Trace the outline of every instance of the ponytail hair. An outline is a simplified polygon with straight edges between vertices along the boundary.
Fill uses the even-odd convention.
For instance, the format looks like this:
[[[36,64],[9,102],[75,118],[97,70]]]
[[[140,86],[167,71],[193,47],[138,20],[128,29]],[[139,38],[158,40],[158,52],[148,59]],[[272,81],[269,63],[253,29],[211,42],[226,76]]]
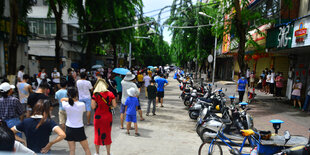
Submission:
[[[69,99],[69,103],[72,107],[74,104],[73,98],[76,98],[78,96],[78,92],[76,88],[74,87],[68,87],[67,91],[67,95]]]
[[[51,103],[50,100],[46,100],[40,99],[35,105],[32,112],[32,116],[37,115],[41,115],[43,116],[38,124],[37,123],[36,129],[37,129],[44,123],[49,119],[50,119],[50,107]]]

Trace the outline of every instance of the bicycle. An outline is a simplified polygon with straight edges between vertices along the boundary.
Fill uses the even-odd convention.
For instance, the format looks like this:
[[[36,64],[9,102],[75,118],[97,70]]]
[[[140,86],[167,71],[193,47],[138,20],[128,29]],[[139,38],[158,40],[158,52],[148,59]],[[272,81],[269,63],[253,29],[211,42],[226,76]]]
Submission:
[[[223,124],[218,131],[216,136],[211,142],[208,149],[208,155],[223,155],[223,151],[221,146],[217,140],[218,139],[220,139],[224,144],[230,148],[230,153],[234,155],[251,155],[249,154],[243,154],[242,151],[244,147],[247,140],[249,141],[249,143],[253,149],[254,148],[257,147],[257,150],[259,150],[261,138],[260,134],[256,132],[251,129],[244,130],[240,130],[242,134],[244,137],[243,141],[241,145],[234,142],[228,138],[223,134],[223,128],[224,124],[227,125],[231,124],[230,120],[222,120]],[[199,148],[199,155],[202,155],[203,151],[204,146],[208,144],[207,142],[203,142]],[[240,147],[239,149],[235,148],[232,147],[227,141],[228,141],[232,144]],[[259,139],[256,138],[255,135],[258,135]]]

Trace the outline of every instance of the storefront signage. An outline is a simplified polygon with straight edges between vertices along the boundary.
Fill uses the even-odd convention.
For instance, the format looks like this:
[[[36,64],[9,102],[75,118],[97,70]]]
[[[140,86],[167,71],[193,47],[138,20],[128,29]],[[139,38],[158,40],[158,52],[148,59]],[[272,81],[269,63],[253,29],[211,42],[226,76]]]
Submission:
[[[305,25],[301,22],[298,30],[295,31],[296,42],[298,43],[303,42],[304,42],[304,36],[307,35],[307,28],[304,28],[303,25]]]
[[[271,49],[284,49],[291,48],[292,44],[293,32],[294,25],[292,24],[287,24],[289,25],[285,25],[278,27],[277,27],[267,30],[266,47],[266,48]]]
[[[309,46],[310,44],[310,38],[309,38],[307,33],[308,33],[309,26],[310,22],[310,17],[306,17],[299,20],[295,21],[294,26],[294,33],[292,45],[292,48],[296,47]]]
[[[284,27],[280,27],[279,29],[280,31],[278,35],[278,43],[277,48],[283,48],[287,47],[289,40],[291,40],[291,37],[289,37],[290,25],[288,25]]]

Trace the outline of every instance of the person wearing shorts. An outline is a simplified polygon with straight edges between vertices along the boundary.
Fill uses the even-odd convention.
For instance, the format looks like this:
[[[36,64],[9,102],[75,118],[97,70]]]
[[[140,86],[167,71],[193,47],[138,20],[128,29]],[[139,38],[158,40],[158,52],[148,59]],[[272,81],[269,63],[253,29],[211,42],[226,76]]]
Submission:
[[[163,79],[163,74],[160,74],[160,77],[155,80],[155,81],[157,84],[157,99],[156,103],[158,104],[159,101],[161,103],[161,107],[165,107],[163,106],[164,90],[164,86],[165,88],[168,84],[168,82],[164,77]]]
[[[293,90],[291,96],[292,99],[294,104],[294,108],[296,108],[296,103],[297,101],[300,109],[302,108],[301,105],[301,100],[300,102],[301,94],[302,84],[299,77],[297,77],[296,81],[293,86]]]
[[[67,98],[68,97],[67,95],[67,91],[66,89],[67,85],[67,81],[65,79],[61,79],[60,81],[60,85],[61,89],[58,90],[55,94],[55,99],[58,101],[59,105],[59,113],[58,111],[59,117],[59,124],[63,131],[64,130],[65,132],[65,125],[67,117],[66,111],[64,109],[62,105],[61,99],[63,98]]]
[[[136,89],[135,88],[131,88],[127,90],[129,97],[128,96],[125,102],[125,111],[126,115],[127,129],[127,134],[130,134],[129,130],[130,130],[132,121],[134,123],[135,131],[135,135],[137,136],[141,135],[138,133],[137,118],[136,113],[138,109],[139,103],[138,98],[136,97],[138,93]]]
[[[127,91],[128,89],[133,88],[135,89],[137,93],[137,98],[139,95],[139,90],[136,84],[133,82],[135,78],[135,75],[130,72],[128,72],[124,78],[121,83],[122,87],[122,94],[120,110],[120,115],[121,127],[119,128],[124,129],[123,124],[124,120],[125,108],[125,104],[126,100],[129,96],[128,92]]]
[[[86,80],[86,74],[87,73],[83,72],[80,74],[81,78],[82,79],[78,80],[76,84],[78,89],[79,99],[80,102],[84,102],[85,104],[87,119],[87,124],[88,126],[91,125],[90,118],[91,120],[91,96],[90,91],[92,91],[93,87],[90,81]]]

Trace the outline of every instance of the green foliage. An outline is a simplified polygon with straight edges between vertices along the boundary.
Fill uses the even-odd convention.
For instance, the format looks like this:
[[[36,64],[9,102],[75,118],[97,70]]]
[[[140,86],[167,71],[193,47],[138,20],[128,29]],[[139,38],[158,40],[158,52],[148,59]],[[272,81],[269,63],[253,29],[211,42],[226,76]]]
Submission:
[[[147,66],[152,65],[163,65],[170,64],[171,62],[171,57],[169,52],[170,48],[168,43],[162,40],[162,36],[157,32],[159,32],[158,27],[151,24],[147,24],[149,25],[142,26],[137,28],[135,32],[135,36],[144,37],[149,37],[148,39],[146,38],[137,38],[133,40],[132,45],[132,52],[137,64],[140,65]],[[138,22],[141,23],[149,22],[154,21],[155,23],[155,18],[145,17],[141,17],[143,18],[139,18]]]
[[[214,39],[214,34],[212,34],[211,27],[207,26],[208,27],[195,28],[187,29],[169,28],[172,32],[172,42],[170,47],[171,55],[174,55],[173,60],[175,60],[177,64],[182,66],[193,60],[195,58],[199,59],[199,63],[204,63],[204,61],[211,52],[213,47]],[[171,17],[165,21],[165,23],[174,26],[197,26],[199,21],[199,25],[207,25],[213,20],[209,18],[201,15],[197,16],[199,12],[204,10],[206,6],[193,5],[191,0],[174,0],[171,7]],[[201,45],[197,48],[198,44]]]

